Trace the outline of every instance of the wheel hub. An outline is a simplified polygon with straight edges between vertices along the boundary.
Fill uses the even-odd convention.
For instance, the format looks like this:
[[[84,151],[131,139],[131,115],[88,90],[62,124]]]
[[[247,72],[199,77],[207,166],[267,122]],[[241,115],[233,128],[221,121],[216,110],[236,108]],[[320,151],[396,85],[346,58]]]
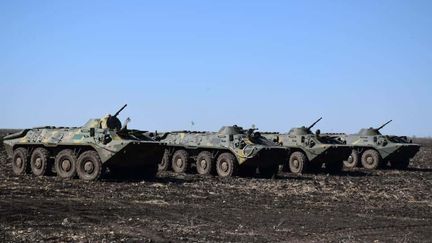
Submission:
[[[227,161],[226,163],[225,161],[221,163],[221,167],[222,171],[227,172],[229,167]]]
[[[353,163],[353,158],[354,157],[350,156],[348,158],[348,163]]]
[[[40,169],[42,166],[42,159],[40,158],[38,158],[36,159],[34,164],[36,168]]]
[[[368,158],[367,156],[366,162],[369,164],[373,164],[374,160],[370,155]]]
[[[204,169],[208,168],[207,167],[207,163],[206,160],[202,159],[200,162],[200,166]]]
[[[181,160],[180,158],[176,160],[176,165],[181,168],[183,166],[183,162],[182,159]]]
[[[21,167],[23,163],[22,164],[22,160],[19,156],[16,160],[16,165],[19,167]]]
[[[295,168],[298,168],[299,166],[299,162],[296,158],[294,161],[293,159],[293,164]]]
[[[71,168],[71,163],[70,161],[66,159],[67,160],[63,160],[62,162],[61,167],[64,171],[69,171]]]
[[[84,170],[88,173],[94,172],[93,171],[94,167],[92,162],[91,161],[87,161],[84,165]]]

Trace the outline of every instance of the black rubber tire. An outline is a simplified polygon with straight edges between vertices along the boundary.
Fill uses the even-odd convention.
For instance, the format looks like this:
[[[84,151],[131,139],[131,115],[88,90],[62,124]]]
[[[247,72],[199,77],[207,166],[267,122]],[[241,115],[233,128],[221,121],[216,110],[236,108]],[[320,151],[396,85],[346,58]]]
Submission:
[[[77,158],[74,152],[70,149],[65,149],[63,150],[62,150],[57,154],[55,158],[54,165],[55,171],[58,177],[65,179],[71,179],[75,178],[77,174],[76,169]]]
[[[172,159],[172,163],[171,165],[174,172],[179,173],[186,173],[191,165],[189,164],[190,158],[188,152],[185,150],[177,150],[173,155]]]
[[[49,152],[47,149],[43,148],[36,148],[32,153],[30,160],[30,166],[32,174],[38,177],[46,175],[48,171],[48,164],[50,156],[49,157]]]
[[[305,154],[302,152],[298,151],[291,153],[289,160],[289,168],[292,173],[296,174],[300,174],[305,173],[309,165],[309,161]]]
[[[90,151],[83,152],[78,158],[76,165],[76,170],[78,175],[81,180],[88,181],[93,181],[98,180],[102,173],[102,171],[103,167],[102,162],[97,152],[92,150],[88,150]]]
[[[329,162],[325,164],[326,170],[329,174],[340,174],[343,169],[344,165],[343,161],[332,161],[334,162]]]
[[[17,148],[13,151],[12,162],[12,170],[15,175],[22,175],[26,174],[30,172],[29,157],[28,149],[20,147],[22,148]]]
[[[199,153],[196,160],[196,169],[198,174],[203,175],[209,175],[213,173],[215,165],[213,157],[211,153],[207,151],[203,151]]]
[[[265,167],[260,167],[258,168],[259,172],[259,174],[262,178],[271,179],[275,179],[277,175],[279,169],[279,165],[278,164],[274,165]]]
[[[409,166],[409,164],[410,160],[408,159],[402,159],[400,160],[390,161],[390,164],[391,168],[401,170],[406,170]]]
[[[357,150],[353,149],[351,154],[343,163],[344,167],[350,169],[354,168],[359,166],[360,156]]]
[[[364,151],[361,157],[361,161],[362,165],[364,168],[372,170],[377,169],[381,167],[382,161],[381,157],[377,151],[372,149],[370,149],[365,151]]]
[[[230,177],[238,175],[239,165],[236,158],[232,153],[226,152],[227,153],[222,153],[218,158],[216,162],[216,168],[217,174],[221,177]]]
[[[165,150],[164,154],[162,159],[158,165],[158,171],[168,171],[170,166],[169,160],[170,161],[169,151],[167,150]]]

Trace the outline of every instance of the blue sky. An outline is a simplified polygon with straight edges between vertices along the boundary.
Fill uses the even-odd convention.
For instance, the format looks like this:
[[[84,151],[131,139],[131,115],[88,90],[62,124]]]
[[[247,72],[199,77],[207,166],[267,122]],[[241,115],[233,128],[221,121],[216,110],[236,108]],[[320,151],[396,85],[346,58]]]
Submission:
[[[253,124],[264,131],[287,131],[292,127],[310,123],[321,116],[325,117],[316,127],[327,132],[355,132],[362,127],[376,126],[390,119],[395,121],[385,129],[385,133],[425,136],[432,136],[432,1],[338,1],[0,1],[0,127],[19,128],[47,125],[79,126],[91,118],[114,112],[126,102],[129,106],[121,116],[122,121],[128,116],[132,117],[131,127],[147,130],[216,130],[224,124],[237,124],[247,127]]]

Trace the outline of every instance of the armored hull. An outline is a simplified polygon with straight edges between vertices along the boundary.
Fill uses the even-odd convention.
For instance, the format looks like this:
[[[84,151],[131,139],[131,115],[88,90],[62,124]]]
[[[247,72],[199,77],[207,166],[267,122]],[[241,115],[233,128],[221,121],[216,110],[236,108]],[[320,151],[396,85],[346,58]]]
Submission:
[[[321,169],[323,164],[329,172],[339,172],[343,165],[343,161],[347,159],[351,153],[351,147],[343,144],[334,139],[329,139],[329,137],[312,134],[296,135],[291,133],[285,134],[272,133],[262,134],[269,139],[273,140],[290,149],[290,154],[285,158],[284,167],[285,169],[297,174],[312,172],[316,172]]]
[[[112,172],[117,169],[126,168],[142,169],[144,174],[154,176],[157,171],[157,164],[163,156],[164,148],[160,143],[144,135],[142,131],[128,130],[125,125],[122,129],[120,121],[114,116],[109,115],[101,119],[91,119],[83,127],[42,127],[25,130],[5,137],[3,142],[8,156],[12,161],[12,168],[15,174],[19,175],[31,172],[37,176],[42,176],[48,173],[51,167],[61,178],[72,178],[77,175],[84,180],[97,180],[107,166]]]
[[[243,171],[253,173],[258,169],[260,174],[265,177],[272,177],[278,172],[278,165],[286,156],[288,149],[277,145],[263,137],[259,133],[252,130],[247,131],[240,127],[236,126],[226,126],[219,130],[219,132],[192,132],[188,131],[172,132],[163,133],[156,136],[158,141],[165,143],[168,147],[165,154],[164,158],[159,166],[160,170],[166,170],[170,168],[179,173],[190,171],[191,168],[195,167],[197,172],[204,175],[215,173],[222,177],[227,177],[237,175]]]
[[[353,148],[350,156],[344,163],[345,167],[352,168],[359,166],[369,169],[376,169],[388,166],[397,169],[406,169],[409,165],[410,159],[413,158],[420,148],[420,145],[412,143],[407,137],[391,136],[382,135],[374,129],[362,129],[362,131],[357,134],[348,135],[342,134],[334,135]]]
[[[328,172],[335,173],[340,171],[343,166],[343,161],[347,159],[351,152],[351,147],[344,144],[340,141],[330,136],[320,135],[320,131],[315,134],[310,130],[314,125],[321,120],[321,118],[308,127],[293,128],[287,134],[273,133],[263,133],[263,136],[281,145],[290,149],[289,155],[285,159],[283,168],[297,174],[312,172],[316,172],[320,170],[324,164]]]

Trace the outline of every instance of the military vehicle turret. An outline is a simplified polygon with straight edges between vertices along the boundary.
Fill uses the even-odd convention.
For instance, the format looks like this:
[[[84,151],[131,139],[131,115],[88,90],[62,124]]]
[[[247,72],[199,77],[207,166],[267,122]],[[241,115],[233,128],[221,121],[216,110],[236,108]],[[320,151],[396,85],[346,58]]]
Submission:
[[[193,132],[189,131],[171,132],[155,134],[156,140],[166,143],[167,147],[164,157],[159,166],[160,170],[166,170],[171,167],[174,172],[181,173],[187,172],[194,166],[198,174],[205,175],[216,173],[221,177],[229,177],[239,175],[239,172],[247,171],[249,175],[254,174],[258,168],[261,176],[268,178],[274,177],[277,174],[279,165],[287,155],[287,149],[272,142],[261,136],[257,129],[251,129],[245,130],[241,127],[235,125],[233,126],[224,126],[217,132]]]
[[[320,118],[308,127],[303,126],[296,128],[292,128],[287,134],[273,133],[263,133],[263,136],[290,149],[290,153],[286,159],[283,167],[285,171],[290,170],[292,173],[299,174],[311,172],[316,172],[321,169],[323,164],[329,173],[336,173],[342,170],[343,166],[343,161],[348,158],[351,152],[351,148],[340,141],[330,136],[322,135],[318,129],[315,134],[310,130],[323,118]]]
[[[113,115],[108,115],[100,119],[90,119],[83,127],[55,127],[49,126],[23,130],[5,137],[3,142],[8,156],[12,161],[12,169],[16,176],[32,172],[35,176],[42,176],[51,171],[50,166],[60,178],[74,178],[77,174],[80,179],[88,181],[97,180],[106,166],[113,172],[127,168],[141,169],[144,175],[151,177],[157,173],[157,164],[163,156],[164,148],[160,143],[144,135],[142,131],[127,129],[128,118],[123,126],[117,117],[126,105]]]
[[[382,135],[379,131],[392,121],[391,120],[377,128],[366,128],[362,129],[356,134],[346,135],[348,134],[332,134],[340,140],[353,147],[352,152],[348,159],[344,162],[344,166],[348,168],[353,168],[361,164],[364,168],[371,169],[375,169],[389,165],[393,168],[398,169],[406,169],[409,165],[409,161],[419,151],[420,145],[414,143],[405,136]]]

